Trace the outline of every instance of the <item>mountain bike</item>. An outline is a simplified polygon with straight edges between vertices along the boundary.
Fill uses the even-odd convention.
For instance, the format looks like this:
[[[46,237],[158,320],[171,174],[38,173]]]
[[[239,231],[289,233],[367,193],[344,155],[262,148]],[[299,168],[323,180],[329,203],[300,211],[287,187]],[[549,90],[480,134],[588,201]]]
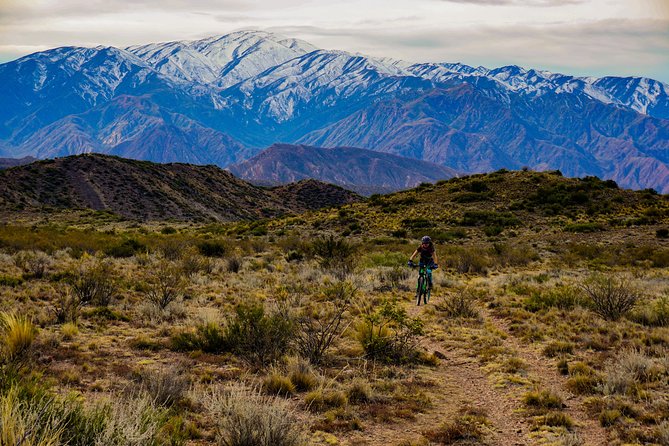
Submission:
[[[421,263],[417,265],[410,261],[409,266],[412,267],[418,267],[419,273],[417,284],[416,293],[416,305],[419,306],[421,305],[421,299],[425,305],[429,302],[431,293],[430,278],[432,269],[436,269],[436,265],[429,266]]]

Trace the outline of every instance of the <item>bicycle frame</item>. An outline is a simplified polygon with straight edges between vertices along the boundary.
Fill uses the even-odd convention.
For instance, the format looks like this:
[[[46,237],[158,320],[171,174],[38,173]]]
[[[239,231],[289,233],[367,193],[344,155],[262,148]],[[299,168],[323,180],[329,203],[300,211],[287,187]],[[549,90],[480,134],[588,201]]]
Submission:
[[[416,304],[417,306],[421,305],[421,299],[425,305],[429,302],[431,291],[431,287],[429,286],[431,273],[431,268],[427,265],[422,264],[418,265],[419,271],[419,275],[417,284],[416,295]]]

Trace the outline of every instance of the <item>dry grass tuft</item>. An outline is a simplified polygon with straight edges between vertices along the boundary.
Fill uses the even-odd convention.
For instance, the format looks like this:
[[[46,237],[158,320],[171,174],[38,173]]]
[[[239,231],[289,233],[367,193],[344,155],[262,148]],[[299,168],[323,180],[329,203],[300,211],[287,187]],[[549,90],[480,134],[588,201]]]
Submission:
[[[29,350],[37,334],[37,329],[29,319],[25,316],[20,316],[13,313],[0,312],[0,359],[11,362],[21,360]]]

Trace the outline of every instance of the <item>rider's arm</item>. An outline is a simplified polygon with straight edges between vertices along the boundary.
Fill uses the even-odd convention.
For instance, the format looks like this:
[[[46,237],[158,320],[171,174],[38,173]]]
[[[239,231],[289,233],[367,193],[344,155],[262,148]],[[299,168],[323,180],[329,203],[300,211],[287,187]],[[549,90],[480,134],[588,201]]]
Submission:
[[[418,253],[418,249],[417,248],[411,256],[409,260],[410,261],[412,261],[414,258]]]

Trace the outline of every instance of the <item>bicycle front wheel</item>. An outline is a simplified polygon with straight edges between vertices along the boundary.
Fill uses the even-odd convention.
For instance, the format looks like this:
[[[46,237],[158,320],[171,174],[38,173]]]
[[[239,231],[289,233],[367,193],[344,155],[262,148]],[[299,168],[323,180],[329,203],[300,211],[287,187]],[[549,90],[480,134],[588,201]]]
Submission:
[[[426,279],[425,277],[421,275],[418,279],[416,294],[416,304],[418,307],[421,303],[421,300],[425,291],[426,287]]]

